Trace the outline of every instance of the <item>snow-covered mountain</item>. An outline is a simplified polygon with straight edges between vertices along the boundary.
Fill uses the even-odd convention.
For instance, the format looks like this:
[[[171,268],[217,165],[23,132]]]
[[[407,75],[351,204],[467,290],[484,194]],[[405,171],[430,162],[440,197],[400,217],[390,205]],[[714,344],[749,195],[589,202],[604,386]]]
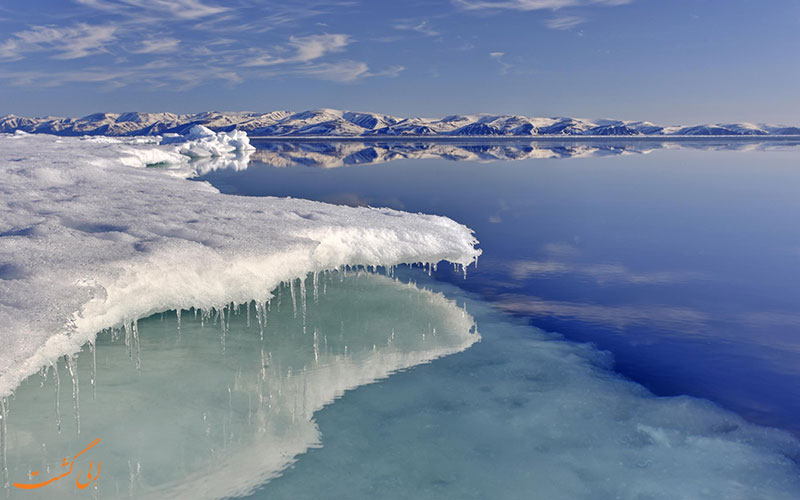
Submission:
[[[688,136],[800,136],[800,127],[744,123],[730,124],[709,124],[686,126],[661,126],[650,122],[611,120],[592,120],[564,117],[542,118],[513,115],[454,115],[439,119],[423,118],[402,118],[376,113],[346,111],[331,109],[319,109],[296,113],[288,111],[274,111],[266,113],[238,112],[208,112],[193,114],[153,113],[99,113],[76,119],[51,117],[29,118],[8,115],[0,118],[0,134],[19,130],[30,133],[43,133],[68,136],[77,135],[108,135],[115,136],[154,135],[168,133],[184,133],[197,124],[215,131],[243,130],[251,136],[323,137],[438,136],[475,137],[594,136]]]

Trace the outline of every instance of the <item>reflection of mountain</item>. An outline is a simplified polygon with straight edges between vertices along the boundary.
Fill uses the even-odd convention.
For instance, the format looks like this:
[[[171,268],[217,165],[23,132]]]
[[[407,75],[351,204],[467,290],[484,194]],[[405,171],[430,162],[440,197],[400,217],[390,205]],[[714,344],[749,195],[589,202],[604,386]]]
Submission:
[[[58,432],[51,416],[53,387],[40,388],[40,380],[29,380],[18,389],[8,423],[10,478],[24,481],[30,470],[58,470],[62,456],[70,456],[97,435],[103,439],[93,458],[103,460],[97,494],[98,498],[149,498],[192,499],[241,497],[277,475],[311,447],[319,447],[324,439],[314,421],[314,414],[352,389],[387,377],[396,372],[465,350],[480,338],[474,330],[474,320],[463,308],[441,295],[377,275],[349,272],[346,277],[332,272],[280,287],[268,308],[263,304],[192,316],[186,311],[177,331],[174,313],[168,323],[156,317],[139,322],[133,346],[141,351],[141,371],[132,365],[123,332],[114,341],[101,335],[96,352],[97,373],[87,371],[93,357],[84,355],[72,364],[84,370],[80,404],[81,435],[75,435],[71,415],[64,413],[65,431]],[[72,478],[12,498],[84,498]],[[96,380],[97,401],[87,396],[88,379]],[[63,408],[70,408],[69,389],[62,386]],[[62,364],[60,376],[63,384],[71,378]],[[46,382],[49,387],[56,381],[52,373]]]
[[[97,113],[81,118],[28,118],[9,115],[0,118],[0,132],[12,132],[19,130],[31,133],[44,133],[60,135],[151,135],[171,132],[184,133],[195,125],[203,125],[215,131],[243,130],[254,136],[339,137],[445,136],[450,137],[477,136],[505,137],[556,136],[758,136],[800,135],[800,127],[746,123],[664,126],[642,121],[598,120],[564,117],[530,117],[515,115],[455,115],[442,118],[402,118],[376,113],[343,111],[334,109],[319,109],[295,113],[284,110],[265,113],[235,112],[209,112],[181,115],[170,113]]]
[[[646,154],[658,149],[679,148],[714,150],[748,150],[787,147],[800,145],[800,141],[738,142],[713,141],[709,140],[669,142],[647,141],[623,142],[611,141],[607,142],[531,141],[486,143],[470,142],[455,142],[335,141],[267,141],[259,140],[252,143],[258,148],[251,156],[250,160],[280,167],[291,166],[310,166],[326,168],[366,164],[375,164],[401,159],[433,159],[482,161],[588,157],[633,154]]]

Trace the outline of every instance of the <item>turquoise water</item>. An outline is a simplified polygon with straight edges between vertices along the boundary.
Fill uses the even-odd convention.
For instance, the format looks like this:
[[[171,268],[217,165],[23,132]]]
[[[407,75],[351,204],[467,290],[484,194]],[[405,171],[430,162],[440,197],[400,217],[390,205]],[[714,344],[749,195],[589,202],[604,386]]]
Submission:
[[[244,494],[276,475],[309,448],[323,444],[313,417],[324,406],[341,397],[344,391],[385,378],[391,374],[463,350],[479,340],[472,318],[462,307],[442,296],[380,276],[352,272],[324,274],[315,289],[312,278],[283,287],[268,305],[230,307],[204,314],[183,310],[179,324],[175,312],[143,319],[126,330],[101,333],[93,352],[88,348],[78,356],[27,380],[8,402],[6,456],[10,498],[73,498],[88,494],[76,482],[89,483],[97,498],[220,498]],[[23,490],[12,484],[37,484],[71,470],[61,466],[63,457],[71,458],[99,437],[101,441],[77,459],[73,471],[65,477],[37,489]],[[98,462],[103,464],[96,482],[87,481],[87,473],[97,474]]]

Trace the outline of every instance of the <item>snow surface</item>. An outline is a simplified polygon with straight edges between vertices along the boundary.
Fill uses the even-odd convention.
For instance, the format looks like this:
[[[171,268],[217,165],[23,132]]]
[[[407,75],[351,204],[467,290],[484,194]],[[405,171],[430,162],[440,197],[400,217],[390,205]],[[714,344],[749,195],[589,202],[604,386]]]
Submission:
[[[164,170],[184,178],[196,173],[188,155],[207,157],[205,161],[236,162],[235,154],[248,154],[249,148],[245,133],[211,135],[203,128],[193,128],[185,138],[167,138],[163,145],[158,138],[62,138],[46,135],[13,134],[0,136],[0,171],[4,181],[0,187],[0,345],[0,396],[6,396],[25,378],[62,355],[77,352],[82,344],[94,339],[96,332],[168,309],[220,307],[228,303],[267,299],[278,284],[314,272],[346,265],[392,266],[403,263],[449,261],[467,266],[481,254],[471,230],[447,218],[384,209],[339,207],[305,200],[224,196],[207,184],[163,175]],[[167,165],[167,169],[142,168],[154,164]]]

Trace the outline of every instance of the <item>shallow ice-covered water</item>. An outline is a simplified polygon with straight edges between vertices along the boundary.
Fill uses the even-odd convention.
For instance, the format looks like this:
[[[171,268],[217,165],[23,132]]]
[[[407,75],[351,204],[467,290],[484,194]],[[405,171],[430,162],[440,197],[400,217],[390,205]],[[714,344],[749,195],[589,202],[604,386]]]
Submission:
[[[227,308],[207,314],[182,311],[179,327],[175,312],[138,321],[136,338],[119,331],[99,335],[95,353],[88,348],[70,362],[76,370],[79,390],[79,411],[75,412],[69,367],[64,362],[26,381],[8,402],[6,440],[8,492],[12,498],[71,498],[87,494],[75,482],[87,483],[87,473],[96,473],[100,461],[103,467],[92,488],[97,498],[221,498],[245,493],[279,473],[309,447],[321,446],[323,440],[314,421],[314,413],[352,388],[378,380],[400,370],[466,349],[479,339],[471,316],[456,303],[436,294],[381,276],[351,272],[346,277],[338,273],[322,274],[315,288],[312,277],[280,288],[270,303]],[[98,437],[101,441],[77,460],[72,474],[40,488],[23,490],[13,484],[38,484],[62,473],[61,458],[72,457]]]

